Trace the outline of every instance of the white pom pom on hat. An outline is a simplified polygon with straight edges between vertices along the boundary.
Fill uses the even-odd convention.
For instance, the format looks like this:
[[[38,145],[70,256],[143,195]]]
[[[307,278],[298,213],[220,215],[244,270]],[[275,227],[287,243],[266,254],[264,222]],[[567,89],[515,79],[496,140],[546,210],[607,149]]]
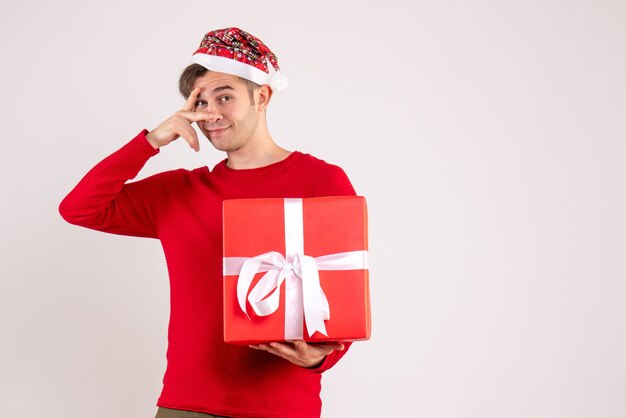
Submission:
[[[289,81],[280,71],[276,55],[259,39],[248,33],[238,28],[231,27],[208,32],[203,38],[199,47],[192,56],[192,62],[199,64],[210,70],[235,75],[251,81],[259,85],[266,84],[270,86],[274,92],[286,90]]]

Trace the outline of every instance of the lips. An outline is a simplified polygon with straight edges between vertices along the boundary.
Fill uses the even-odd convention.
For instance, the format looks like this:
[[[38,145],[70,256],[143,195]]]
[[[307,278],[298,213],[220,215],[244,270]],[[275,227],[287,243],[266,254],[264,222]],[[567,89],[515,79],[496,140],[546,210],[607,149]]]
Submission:
[[[226,127],[224,128],[216,129],[212,129],[208,130],[209,135],[213,136],[217,136],[220,135],[230,127]]]

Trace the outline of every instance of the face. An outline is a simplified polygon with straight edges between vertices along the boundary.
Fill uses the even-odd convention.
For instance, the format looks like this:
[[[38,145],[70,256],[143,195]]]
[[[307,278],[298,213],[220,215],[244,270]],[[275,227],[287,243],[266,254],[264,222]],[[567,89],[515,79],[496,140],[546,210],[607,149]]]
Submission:
[[[252,104],[245,83],[233,75],[209,71],[195,81],[194,87],[200,88],[195,110],[209,113],[211,117],[205,121],[197,122],[198,126],[215,148],[222,151],[231,152],[239,150],[245,146],[254,143],[260,133],[260,119],[263,115],[258,106],[258,92],[255,92],[255,104]]]

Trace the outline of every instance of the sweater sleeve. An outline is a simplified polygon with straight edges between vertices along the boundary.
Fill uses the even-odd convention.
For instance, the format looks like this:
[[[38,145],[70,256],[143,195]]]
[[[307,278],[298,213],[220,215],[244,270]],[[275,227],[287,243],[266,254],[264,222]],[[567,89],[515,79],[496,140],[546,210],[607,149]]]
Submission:
[[[355,196],[356,193],[348,177],[342,168],[338,166],[328,164],[325,170],[315,179],[314,184],[315,195],[320,197],[327,196]]]
[[[342,168],[338,166],[328,164],[321,174],[315,178],[313,185],[316,196],[322,197],[325,196],[354,196],[356,193],[348,177]],[[352,343],[350,342],[344,342],[345,347],[343,351],[334,351],[325,357],[324,360],[316,367],[308,369],[315,373],[321,373],[331,368],[346,354]]]
[[[151,219],[151,195],[154,188],[149,186],[150,182],[126,183],[135,177],[148,160],[160,151],[152,147],[146,138],[147,130],[143,130],[128,143],[93,167],[61,202],[59,208],[60,215],[69,223],[92,229],[116,234],[157,238],[157,233]]]

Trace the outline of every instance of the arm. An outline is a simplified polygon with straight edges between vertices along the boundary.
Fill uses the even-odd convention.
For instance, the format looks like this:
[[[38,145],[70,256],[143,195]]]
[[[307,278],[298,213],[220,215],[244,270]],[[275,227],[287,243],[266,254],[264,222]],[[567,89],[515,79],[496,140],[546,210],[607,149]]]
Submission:
[[[167,119],[150,133],[145,130],[123,147],[102,161],[89,171],[85,176],[60,204],[59,211],[63,218],[70,223],[97,230],[126,235],[149,237],[157,238],[157,232],[153,224],[155,207],[154,200],[160,192],[157,181],[152,178],[133,183],[126,182],[134,178],[150,157],[159,153],[159,148],[168,144],[180,137],[184,138],[194,150],[199,151],[199,140],[190,122],[206,119],[206,112],[195,112],[194,108],[199,90],[194,88],[183,108]]]
[[[59,207],[60,214],[67,222],[88,228],[118,234],[156,238],[156,232],[151,221],[149,200],[150,190],[138,184],[125,184],[128,180],[134,178],[150,157],[159,153],[146,140],[146,131],[144,130],[127,144],[103,160],[90,170],[74,188],[63,200]]]

